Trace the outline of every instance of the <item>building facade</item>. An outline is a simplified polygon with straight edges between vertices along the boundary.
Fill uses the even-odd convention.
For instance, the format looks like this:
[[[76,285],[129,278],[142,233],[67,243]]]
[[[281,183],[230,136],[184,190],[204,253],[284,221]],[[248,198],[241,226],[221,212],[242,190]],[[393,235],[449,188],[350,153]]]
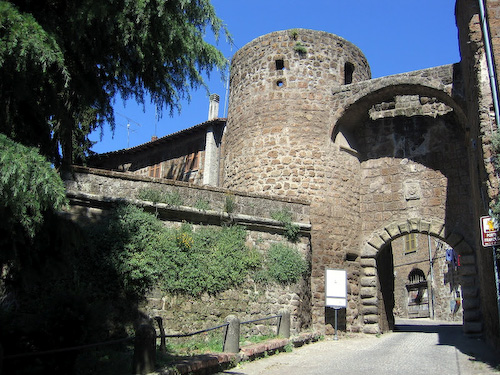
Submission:
[[[257,38],[236,52],[231,63],[229,107],[226,120],[217,117],[217,98],[211,97],[208,122],[134,148],[100,155],[89,162],[93,167],[183,181],[271,197],[310,201],[310,243],[312,262],[310,285],[312,326],[320,330],[333,321],[325,302],[325,268],[347,269],[348,300],[345,314],[346,330],[378,333],[393,328],[395,315],[407,317],[429,316],[442,319],[463,321],[465,333],[484,332],[491,340],[499,340],[499,324],[492,252],[481,247],[479,217],[488,214],[489,205],[498,193],[498,180],[492,164],[491,134],[497,130],[489,75],[486,41],[491,42],[493,52],[498,48],[500,5],[486,0],[485,16],[490,18],[491,34],[487,35],[481,27],[481,1],[457,0],[456,13],[462,60],[454,64],[375,79],[371,79],[370,67],[361,50],[341,37],[321,31],[295,29],[274,32]],[[412,239],[423,245],[405,253],[411,246]],[[446,256],[451,248],[460,264]]]

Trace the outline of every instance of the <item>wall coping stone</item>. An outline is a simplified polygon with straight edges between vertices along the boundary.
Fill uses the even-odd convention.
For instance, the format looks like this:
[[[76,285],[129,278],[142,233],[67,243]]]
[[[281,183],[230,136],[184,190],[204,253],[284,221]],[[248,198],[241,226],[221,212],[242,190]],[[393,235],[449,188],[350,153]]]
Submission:
[[[79,173],[92,174],[112,178],[135,181],[150,182],[161,184],[177,186],[222,193],[229,193],[240,196],[277,201],[300,204],[310,206],[311,202],[306,200],[294,198],[289,198],[281,196],[272,196],[245,192],[206,185],[197,185],[187,182],[168,179],[136,175],[129,172],[122,172],[93,168],[82,166],[73,165],[71,171],[68,172],[70,177],[73,172]],[[69,181],[72,178],[68,178]]]
[[[92,206],[103,207],[121,203],[131,203],[138,206],[143,207],[146,211],[157,212],[160,218],[174,218],[178,220],[182,220],[189,219],[195,222],[202,222],[210,224],[233,223],[243,225],[249,228],[258,230],[271,229],[281,232],[285,231],[284,223],[273,219],[242,214],[236,214],[212,210],[201,210],[196,208],[185,206],[174,206],[163,203],[156,203],[134,199],[110,197],[80,192],[67,192],[68,198],[73,202],[84,201]],[[311,223],[297,222],[292,222],[292,224],[298,226],[300,235],[310,235],[311,227]]]

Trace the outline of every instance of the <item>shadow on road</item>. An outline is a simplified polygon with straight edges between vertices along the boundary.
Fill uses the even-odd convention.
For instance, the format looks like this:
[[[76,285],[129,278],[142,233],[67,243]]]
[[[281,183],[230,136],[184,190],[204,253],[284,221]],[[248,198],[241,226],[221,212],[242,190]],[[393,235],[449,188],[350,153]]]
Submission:
[[[462,325],[454,323],[414,320],[405,320],[400,322],[396,321],[394,332],[407,332],[438,333],[439,345],[452,346],[464,354],[470,357],[469,360],[471,361],[484,363],[494,368],[500,369],[500,353],[487,344],[481,337],[467,335],[463,333]]]

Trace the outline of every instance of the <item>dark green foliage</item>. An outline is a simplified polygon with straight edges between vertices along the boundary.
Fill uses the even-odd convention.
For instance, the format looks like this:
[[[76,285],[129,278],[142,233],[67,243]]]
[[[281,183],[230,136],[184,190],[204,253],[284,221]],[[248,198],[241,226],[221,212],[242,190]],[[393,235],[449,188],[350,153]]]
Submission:
[[[11,230],[6,239],[4,236],[1,241],[7,241],[20,235],[26,234],[32,239],[43,221],[43,214],[48,210],[56,211],[62,208],[67,202],[64,185],[58,174],[46,159],[38,153],[37,149],[26,147],[9,139],[6,135],[0,134],[0,212],[4,221],[2,226],[6,226]],[[20,226],[25,232],[20,233],[15,229]]]
[[[17,244],[17,252],[23,255],[15,268],[6,263],[0,284],[4,287],[0,300],[0,340],[6,355],[63,348],[104,341],[114,338],[127,336],[123,326],[133,320],[136,312],[136,302],[130,298],[125,298],[125,294],[121,288],[116,271],[109,266],[111,262],[102,262],[110,254],[93,252],[85,246],[88,242],[79,228],[73,223],[55,214],[47,213],[43,222],[29,245]],[[38,357],[34,356],[12,360],[5,360],[3,369],[6,374],[71,374],[78,351],[73,351]]]
[[[221,52],[204,40],[207,29],[217,37],[224,28],[209,0],[186,1],[178,0],[10,0],[0,2],[0,132],[24,144],[37,147],[55,164],[60,163],[60,148],[67,162],[83,160],[90,145],[88,133],[107,122],[114,123],[112,101],[116,94],[143,104],[148,95],[159,109],[179,110],[180,99],[189,98],[189,90],[203,86],[202,72],[210,72],[213,68],[225,69],[227,62]]]
[[[141,296],[155,285],[168,292],[198,295],[205,292],[214,293],[227,289],[244,281],[250,269],[258,267],[260,259],[256,252],[249,250],[245,245],[246,232],[243,228],[236,226],[217,228],[202,227],[195,231],[187,224],[178,229],[167,229],[154,216],[134,206],[124,206],[117,209],[106,225],[100,224],[93,230],[91,237],[97,241],[92,245],[97,253],[106,250],[112,255],[107,257],[112,266],[122,278],[124,290],[131,295]]]
[[[281,244],[273,244],[270,249],[267,256],[267,270],[269,278],[272,280],[279,283],[288,284],[294,283],[300,280],[307,270],[307,263],[297,249]]]

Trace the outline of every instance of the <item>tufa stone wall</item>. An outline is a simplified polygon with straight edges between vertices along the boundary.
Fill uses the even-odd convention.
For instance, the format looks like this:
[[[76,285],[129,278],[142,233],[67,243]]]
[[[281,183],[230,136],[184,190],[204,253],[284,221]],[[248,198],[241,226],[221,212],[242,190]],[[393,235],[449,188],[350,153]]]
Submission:
[[[223,139],[224,149],[223,186],[239,190],[300,198],[318,194],[326,174],[331,173],[322,162],[325,153],[324,134],[328,132],[330,111],[329,104],[332,89],[344,84],[344,66],[348,63],[354,66],[353,82],[370,79],[370,70],[366,59],[357,47],[340,37],[324,32],[300,29],[275,32],[258,38],[239,50],[232,59],[230,85],[231,91],[226,132]],[[298,53],[295,48],[298,42],[306,48],[307,53]]]
[[[491,142],[491,134],[498,129],[495,120],[493,102],[483,38],[481,27],[478,2],[471,0],[457,0],[455,12],[459,36],[460,51],[462,59],[461,64],[464,77],[464,106],[468,120],[469,128],[470,155],[468,166],[471,176],[472,198],[474,202],[473,222],[478,224],[481,216],[487,215],[489,211],[489,205],[498,194],[499,181],[493,166],[493,152]],[[500,331],[497,304],[497,291],[495,287],[493,267],[493,257],[491,248],[482,248],[480,240],[481,236],[479,224],[473,225],[475,245],[478,250],[475,254],[477,259],[478,281],[481,290],[479,296],[482,308],[481,319],[485,325],[483,331],[488,340],[500,344]],[[486,4],[494,52],[499,48],[498,37],[500,29],[497,21],[499,5],[496,1],[487,1]],[[497,61],[499,55],[495,53]]]
[[[221,173],[223,186],[235,189],[275,195],[310,199],[312,262],[311,285],[312,324],[319,329],[328,329],[330,315],[324,305],[324,268],[346,269],[348,273],[348,306],[346,310],[346,329],[354,331],[378,332],[381,326],[388,326],[378,318],[382,295],[377,291],[379,281],[389,278],[377,273],[376,257],[380,248],[364,253],[367,242],[379,230],[395,222],[404,222],[413,218],[444,221],[446,234],[458,232],[463,238],[471,235],[470,176],[462,166],[467,157],[466,118],[462,107],[463,79],[458,65],[450,65],[371,80],[367,61],[356,47],[333,35],[309,30],[289,30],[269,34],[256,39],[238,51],[232,62],[231,91],[227,128],[223,140],[224,167]],[[307,41],[306,51],[299,53],[293,48],[301,38]],[[352,81],[346,78],[345,69],[349,65],[353,70]],[[385,272],[391,274],[390,264]]]
[[[65,176],[67,192],[71,202],[71,209],[69,213],[75,221],[97,220],[116,203],[125,202],[137,204],[152,212],[156,212],[166,226],[178,226],[184,221],[195,223],[194,231],[200,225],[226,225],[230,223],[245,225],[247,229],[247,245],[265,253],[273,243],[285,243],[298,249],[304,258],[310,263],[310,226],[308,222],[309,206],[306,202],[278,199],[273,200],[267,197],[239,193],[221,189],[196,186],[185,183],[80,167],[75,167],[72,173]],[[309,276],[295,284],[286,286],[274,284],[264,285],[249,279],[241,286],[215,295],[204,295],[197,297],[174,295],[163,295],[158,289],[147,296],[148,303],[142,308],[152,316],[162,316],[167,334],[186,333],[222,324],[227,316],[231,314],[237,315],[242,321],[255,319],[278,314],[281,309],[287,309],[291,314],[293,333],[297,333],[311,326],[310,296]],[[139,190],[145,188],[161,189],[163,191],[177,191],[184,201],[182,206],[174,207],[167,204],[140,201],[136,198]],[[270,213],[285,209],[292,213],[295,224],[300,227],[298,242],[290,243],[284,235],[283,224],[272,219]],[[248,334],[263,333],[270,328],[266,322],[247,326],[243,332]],[[203,199],[211,204],[211,208],[207,210],[199,210],[194,207],[198,199]],[[234,202],[234,210],[230,213],[223,211],[228,197]]]

